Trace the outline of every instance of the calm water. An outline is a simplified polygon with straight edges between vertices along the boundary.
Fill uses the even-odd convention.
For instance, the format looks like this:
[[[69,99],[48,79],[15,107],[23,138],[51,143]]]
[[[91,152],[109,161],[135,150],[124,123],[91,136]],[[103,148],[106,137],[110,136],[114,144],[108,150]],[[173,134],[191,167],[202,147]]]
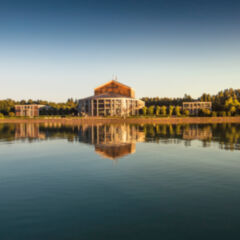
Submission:
[[[67,126],[52,124],[39,125],[35,124],[15,124],[5,125],[0,125],[0,240],[25,240],[106,239],[116,240],[121,239],[223,239],[239,239],[240,215],[240,125],[179,125],[175,126],[157,125],[129,125]]]

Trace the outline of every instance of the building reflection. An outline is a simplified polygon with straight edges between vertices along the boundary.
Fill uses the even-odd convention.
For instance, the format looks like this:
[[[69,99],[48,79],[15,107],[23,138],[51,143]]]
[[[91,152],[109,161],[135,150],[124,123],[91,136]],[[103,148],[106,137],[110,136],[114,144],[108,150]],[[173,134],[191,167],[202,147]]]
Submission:
[[[182,138],[185,140],[211,140],[212,138],[212,130],[210,125],[207,125],[203,127],[199,127],[198,125],[192,125],[183,129],[183,134]]]
[[[145,124],[141,125],[121,124],[97,124],[93,125],[85,124],[66,124],[58,122],[49,122],[41,124],[35,123],[0,124],[0,141],[5,141],[10,142],[16,140],[28,140],[30,143],[38,140],[59,139],[66,139],[70,142],[80,142],[93,145],[96,153],[105,158],[115,160],[136,152],[136,142],[151,142],[165,144],[178,144],[183,143],[187,146],[191,146],[192,140],[197,140],[201,142],[203,147],[210,147],[212,143],[218,143],[219,149],[230,150],[240,150],[240,124],[181,124],[177,125]]]
[[[43,140],[47,137],[46,136],[44,132],[40,132],[39,128],[39,124],[30,123],[26,124],[24,123],[20,123],[22,124],[17,124],[15,130],[15,139],[27,139],[32,140],[36,139]]]
[[[136,142],[145,142],[145,133],[139,130],[139,127],[134,125],[128,125],[124,124],[122,125],[106,125],[84,126],[81,127],[79,133],[79,141],[89,143],[95,145],[95,152],[101,156],[108,159],[115,160],[123,157],[129,154],[135,153],[136,146]]]

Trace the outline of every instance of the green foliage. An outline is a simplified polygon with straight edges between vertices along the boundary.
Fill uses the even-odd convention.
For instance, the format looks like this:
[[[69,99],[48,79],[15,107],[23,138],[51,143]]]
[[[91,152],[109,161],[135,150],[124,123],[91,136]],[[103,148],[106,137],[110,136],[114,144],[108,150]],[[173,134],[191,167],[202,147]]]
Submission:
[[[219,111],[219,116],[225,117],[226,116],[226,112],[225,111],[221,111],[220,113]]]
[[[166,106],[162,106],[161,109],[161,111],[160,111],[163,116],[166,116],[167,114],[167,107]]]
[[[235,114],[237,110],[236,106],[231,106],[229,112],[230,110],[231,115],[234,115]]]
[[[212,110],[220,114],[220,112],[226,111],[230,111],[232,115],[235,115],[240,114],[240,89],[235,89],[230,88],[223,91],[218,92],[216,95],[212,95],[204,93],[198,98],[194,99],[190,96],[186,94],[185,94],[183,98],[166,98],[168,97],[161,98],[157,97],[153,98],[145,97],[141,99],[145,102],[145,103],[147,107],[154,105],[155,107],[158,106],[164,106],[168,107],[169,111],[169,116],[171,116],[171,113],[170,106],[182,106],[182,103],[185,102],[197,100],[200,101],[208,101],[212,102]],[[235,109],[231,107],[235,107],[237,109]]]
[[[143,100],[148,108],[150,106],[152,105],[157,106],[164,106],[169,107],[171,105],[175,106],[178,105],[183,105],[181,104],[185,101],[191,101],[194,99],[189,95],[185,94],[183,98],[169,98],[165,97],[163,98],[155,97],[153,98],[145,97],[140,100]]]
[[[15,113],[14,112],[10,112],[8,115],[10,116],[8,117],[14,117],[15,115]]]
[[[169,116],[171,117],[173,113],[175,107],[171,105],[169,107]]]
[[[142,112],[145,117],[147,114],[147,107],[145,105],[142,109]]]
[[[191,115],[190,114],[189,110],[185,109],[184,111],[184,115],[187,116]]]
[[[0,100],[0,112],[4,114],[5,115],[9,115],[7,114],[11,111],[14,111],[15,102],[14,101],[10,99],[5,99],[7,100]]]
[[[208,109],[204,109],[204,108],[200,110],[199,115],[202,116],[210,116],[211,115],[211,111]]]
[[[0,113],[0,119],[4,118],[4,114]]]
[[[180,106],[176,106],[175,108],[175,112],[177,116],[181,116],[181,107]]]
[[[45,110],[40,110],[40,115],[76,115],[77,113],[77,105],[78,103],[76,99],[75,101],[71,98],[65,102],[59,103],[51,102],[40,100],[32,100],[30,99],[26,101],[27,100],[16,101],[9,99],[4,100],[0,100],[0,113],[10,116],[10,112],[14,114],[15,110],[15,105],[30,104],[36,104],[45,105],[49,106],[49,109]]]
[[[212,113],[212,117],[217,117],[217,112],[213,111]]]
[[[154,116],[154,112],[155,106],[150,106],[148,109],[148,114],[152,116],[153,114]]]
[[[159,116],[160,115],[161,107],[160,106],[156,106],[156,116]]]

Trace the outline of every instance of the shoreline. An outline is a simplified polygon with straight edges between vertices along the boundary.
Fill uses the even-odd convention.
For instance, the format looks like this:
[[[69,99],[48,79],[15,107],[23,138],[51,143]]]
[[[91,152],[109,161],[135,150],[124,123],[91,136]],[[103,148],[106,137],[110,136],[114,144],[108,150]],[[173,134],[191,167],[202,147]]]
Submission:
[[[147,118],[141,117],[143,118],[125,118],[127,119],[119,118],[109,118],[99,117],[71,118],[38,118],[26,119],[8,118],[0,119],[0,123],[51,123],[74,124],[112,124],[116,123],[119,124],[123,123],[134,124],[200,124],[223,123],[240,123],[240,116],[235,117],[165,117],[159,118],[155,117],[151,118],[151,117]]]

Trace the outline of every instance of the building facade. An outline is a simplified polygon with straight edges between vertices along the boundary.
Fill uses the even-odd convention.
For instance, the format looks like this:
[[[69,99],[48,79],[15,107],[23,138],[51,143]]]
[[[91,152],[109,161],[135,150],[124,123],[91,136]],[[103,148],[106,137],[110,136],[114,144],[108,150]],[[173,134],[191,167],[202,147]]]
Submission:
[[[81,115],[94,116],[124,116],[137,115],[140,109],[144,107],[145,103],[141,100],[135,99],[135,93],[133,89],[125,85],[118,82],[118,81],[113,80],[94,89],[94,96],[82,99],[79,99],[78,110]]]
[[[42,105],[34,104],[30,104],[28,105],[17,105],[15,106],[15,110],[16,116],[29,117],[35,117],[39,116],[39,110],[44,107],[46,106]]]
[[[201,109],[207,109],[211,111],[212,111],[212,103],[210,102],[183,102],[183,111],[186,110],[188,110],[191,116],[192,115],[197,115]]]

